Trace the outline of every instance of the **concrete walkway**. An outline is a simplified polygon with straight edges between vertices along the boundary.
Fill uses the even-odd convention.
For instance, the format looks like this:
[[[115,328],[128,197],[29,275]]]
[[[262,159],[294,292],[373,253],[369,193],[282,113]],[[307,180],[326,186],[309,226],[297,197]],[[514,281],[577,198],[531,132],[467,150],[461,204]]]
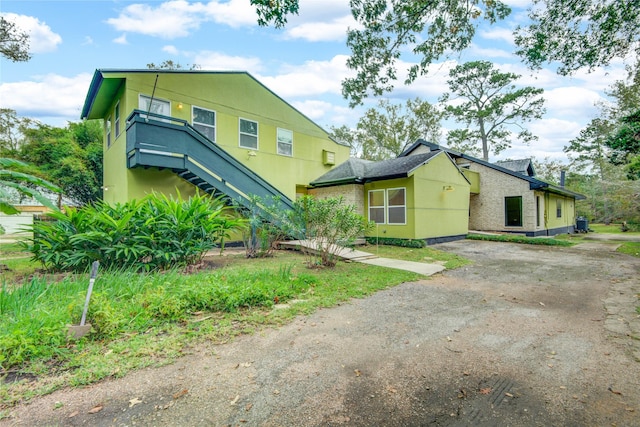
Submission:
[[[335,253],[335,255],[345,260],[390,268],[398,269],[408,271],[427,276],[430,276],[445,270],[445,267],[439,264],[433,264],[400,260],[378,257],[371,253],[343,247],[338,247]],[[317,242],[306,240],[298,240],[294,241],[284,241],[279,243],[279,247],[286,249],[290,249],[299,250],[303,247],[311,251],[317,250]]]

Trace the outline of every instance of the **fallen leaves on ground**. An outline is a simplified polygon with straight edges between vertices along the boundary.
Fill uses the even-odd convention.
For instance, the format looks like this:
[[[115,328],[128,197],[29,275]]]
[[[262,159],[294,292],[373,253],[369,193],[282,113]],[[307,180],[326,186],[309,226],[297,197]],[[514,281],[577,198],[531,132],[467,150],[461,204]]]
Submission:
[[[96,405],[96,406],[88,411],[89,414],[94,414],[100,412],[103,408],[103,406],[101,405]]]
[[[130,408],[138,404],[144,403],[141,400],[136,397],[134,398],[129,400],[129,408]]]
[[[188,392],[188,390],[187,389],[183,389],[173,394],[173,399],[177,399],[187,394]]]
[[[492,389],[493,388],[487,387],[479,390],[480,394],[487,395],[491,393]]]

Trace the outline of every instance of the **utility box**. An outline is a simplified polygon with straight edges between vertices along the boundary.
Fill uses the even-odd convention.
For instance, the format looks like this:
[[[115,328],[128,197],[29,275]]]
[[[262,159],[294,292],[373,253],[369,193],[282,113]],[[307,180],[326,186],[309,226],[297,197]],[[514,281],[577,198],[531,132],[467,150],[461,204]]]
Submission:
[[[584,217],[578,217],[576,221],[576,231],[579,232],[584,232],[584,233],[588,232],[588,220]]]

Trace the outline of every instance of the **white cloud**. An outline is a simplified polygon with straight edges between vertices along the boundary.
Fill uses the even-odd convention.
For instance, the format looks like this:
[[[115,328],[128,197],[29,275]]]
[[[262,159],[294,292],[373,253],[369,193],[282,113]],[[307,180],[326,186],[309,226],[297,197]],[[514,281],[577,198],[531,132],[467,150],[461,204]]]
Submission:
[[[56,50],[58,45],[62,43],[62,37],[58,34],[52,31],[48,25],[34,17],[22,15],[18,15],[13,13],[3,13],[2,16],[8,21],[14,23],[19,30],[28,34],[29,38],[28,42],[29,46],[29,52],[34,54],[52,52]]]
[[[596,115],[598,110],[595,103],[605,100],[598,92],[583,87],[569,86],[552,89],[545,91],[543,95],[546,100],[545,105],[548,111],[547,115],[562,119],[570,119],[585,123]]]
[[[54,74],[50,74],[39,76],[34,76],[24,81],[0,84],[0,97],[3,101],[3,107],[15,110],[19,116],[30,117],[47,117],[60,118],[73,121],[79,121],[86,93],[92,78],[92,74],[83,73],[70,78]]]
[[[263,68],[260,57],[250,57],[232,56],[217,52],[203,51],[195,55],[193,59],[193,63],[201,67],[202,70],[207,70],[246,71],[254,75]]]
[[[343,16],[327,22],[310,22],[291,27],[286,33],[286,37],[292,39],[301,39],[312,42],[323,41],[341,41],[346,39],[347,28],[356,26],[355,20],[350,16]]]
[[[162,47],[162,51],[168,53],[172,55],[177,55],[180,53],[178,49],[175,46],[171,45],[167,45]]]
[[[123,45],[127,45],[128,43],[126,36],[126,34],[122,34],[121,36],[114,39],[113,40],[114,43]]]
[[[304,101],[292,102],[291,104],[297,109],[312,120],[317,121],[325,117],[332,108],[332,104],[328,102],[319,100],[306,100]]]
[[[227,1],[212,1],[208,3],[205,8],[206,13],[209,19],[216,23],[229,25],[230,27],[235,28],[246,26],[257,26],[257,14],[254,6],[250,5],[249,0],[231,0]]]
[[[117,18],[110,18],[106,22],[118,31],[143,34],[168,39],[184,37],[190,34],[193,30],[198,29],[205,16],[206,7],[201,3],[189,3],[183,0],[176,0],[161,3],[158,7],[152,7],[147,4],[133,4],[125,7]]]
[[[468,50],[468,54],[488,60],[492,58],[514,58],[514,55],[510,52],[503,49],[496,48],[490,47],[481,47],[478,45],[472,43]]]
[[[94,44],[94,40],[89,36],[85,36],[84,38],[84,42],[82,44],[83,46],[92,45]]]
[[[346,65],[346,56],[342,55],[336,55],[329,61],[308,61],[299,66],[288,65],[282,68],[278,74],[274,76],[262,76],[258,77],[263,83],[276,93],[284,98],[291,97],[314,96],[322,94],[341,94],[341,82],[348,73]]]
[[[505,42],[510,45],[514,45],[514,41],[513,30],[508,28],[500,27],[494,27],[493,26],[485,30],[480,31],[479,34],[480,37],[488,40],[496,40]]]

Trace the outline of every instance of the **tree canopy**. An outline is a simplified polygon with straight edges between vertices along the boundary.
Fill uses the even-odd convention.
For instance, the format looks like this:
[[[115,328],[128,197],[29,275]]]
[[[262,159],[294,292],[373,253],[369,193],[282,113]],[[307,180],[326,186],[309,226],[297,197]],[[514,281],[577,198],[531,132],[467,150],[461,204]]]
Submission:
[[[406,100],[406,104],[395,104],[387,100],[380,100],[376,108],[369,108],[359,120],[354,130],[344,126],[331,128],[333,138],[341,142],[349,144],[352,148],[351,155],[369,160],[382,160],[398,156],[406,146],[420,138],[439,143],[441,132],[440,122],[444,114],[434,106],[418,98]]]
[[[352,106],[359,105],[368,96],[378,96],[391,90],[398,79],[398,62],[405,53],[409,52],[417,57],[417,61],[408,67],[404,83],[409,84],[421,75],[427,74],[430,65],[470,46],[480,25],[484,23],[494,24],[510,15],[511,9],[499,0],[466,0],[460,1],[438,0],[350,0],[351,11],[358,25],[348,30],[347,43],[352,52],[347,64],[357,75],[343,80],[342,93]],[[558,64],[559,74],[569,74],[584,66],[589,70],[609,64],[613,58],[622,58],[633,52],[640,55],[640,0],[534,0],[528,11],[529,22],[514,29],[515,51],[529,67],[538,68],[545,64]],[[251,4],[256,6],[259,24],[281,27],[287,24],[287,14],[298,14],[298,0],[251,0]]]
[[[21,62],[28,61],[31,57],[29,50],[29,35],[22,31],[20,31],[14,23],[9,21],[2,16],[0,16],[0,55],[14,62]]]
[[[448,82],[450,92],[441,96],[441,102],[446,103],[445,110],[448,116],[465,125],[463,129],[452,131],[448,137],[450,147],[461,149],[460,143],[470,147],[481,143],[483,160],[488,161],[490,151],[496,154],[510,147],[513,137],[525,143],[538,138],[522,127],[521,123],[541,118],[544,112],[543,90],[531,87],[517,87],[514,83],[520,76],[513,73],[504,73],[497,69],[489,61],[474,61],[456,66],[450,72]],[[520,132],[514,133],[512,128],[518,128]]]

